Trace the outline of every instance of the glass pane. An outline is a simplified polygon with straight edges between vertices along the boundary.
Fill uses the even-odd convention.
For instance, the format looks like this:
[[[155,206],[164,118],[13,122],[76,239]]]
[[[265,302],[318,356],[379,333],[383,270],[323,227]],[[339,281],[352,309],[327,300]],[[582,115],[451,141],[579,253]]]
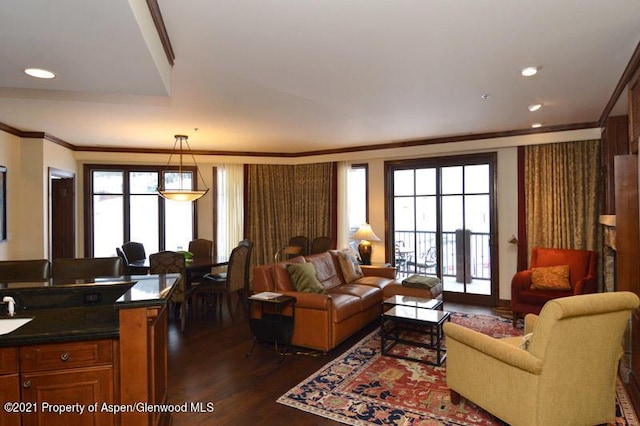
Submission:
[[[394,200],[394,224],[396,233],[411,232],[415,231],[415,226],[414,197],[396,197]],[[396,236],[396,241],[400,240]]]
[[[463,170],[462,166],[455,166],[453,167],[443,167],[441,170],[441,176],[442,194],[462,194],[463,190],[462,182]]]
[[[431,168],[429,169],[420,169],[416,170],[416,195],[436,195],[436,169]]]
[[[489,164],[483,164],[481,165],[465,166],[464,171],[464,179],[465,185],[464,189],[465,193],[489,193]]]
[[[130,182],[130,194],[155,194],[158,186],[158,172],[137,172],[130,172],[129,176]]]
[[[416,222],[417,226],[416,241],[416,249],[414,255],[416,268],[414,272],[425,274],[436,275],[437,250],[436,237],[437,224],[436,217],[436,196],[429,197],[420,197],[416,198]]]
[[[477,294],[490,294],[491,265],[490,248],[490,200],[489,195],[471,195],[465,197],[465,226],[469,229],[467,243],[469,246],[466,251],[468,255],[468,264],[467,268],[471,278],[470,284],[467,287],[467,292]]]
[[[141,242],[144,245],[147,256],[152,253],[159,251],[158,234],[159,225],[158,218],[158,195],[132,195],[130,198],[130,237],[131,241]]]
[[[180,178],[180,173],[174,172],[165,171],[164,173],[165,189],[182,189],[189,190],[193,189],[192,173],[183,171],[182,174],[182,178]]]
[[[110,257],[116,255],[115,248],[121,246],[123,242],[123,229],[124,225],[123,214],[123,196],[119,195],[93,195],[93,202],[94,244],[93,251],[95,257]]]
[[[366,214],[367,181],[366,177],[367,175],[365,167],[356,167],[349,170],[348,179],[348,192],[349,196],[348,201],[349,232],[352,233],[356,231],[361,225],[367,221]]]
[[[123,177],[124,175],[122,171],[93,171],[93,194],[123,194]]]
[[[394,173],[394,195],[398,196],[403,195],[414,195],[414,170],[395,170]]]
[[[415,226],[414,197],[396,197],[394,200],[394,227],[395,265],[399,272],[403,274],[408,274],[409,260],[414,259],[415,245]]]
[[[189,202],[178,202],[169,200],[165,200],[165,248],[168,250],[187,250],[189,241],[193,240],[193,203]]]
[[[441,240],[442,246],[441,251],[443,284],[446,291],[464,292],[464,287],[452,284],[458,282],[457,250],[462,249],[460,244],[464,244],[463,239],[457,239],[463,227],[462,206],[463,199],[462,196],[443,196],[441,201],[442,203],[442,235]]]

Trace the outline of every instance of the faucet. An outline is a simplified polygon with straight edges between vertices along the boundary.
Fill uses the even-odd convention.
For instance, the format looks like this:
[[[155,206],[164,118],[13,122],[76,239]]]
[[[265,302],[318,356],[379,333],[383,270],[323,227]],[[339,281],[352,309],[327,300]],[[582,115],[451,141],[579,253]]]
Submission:
[[[8,315],[12,317],[14,316],[15,312],[15,302],[14,298],[9,296],[5,296],[2,300],[3,303],[7,303]]]

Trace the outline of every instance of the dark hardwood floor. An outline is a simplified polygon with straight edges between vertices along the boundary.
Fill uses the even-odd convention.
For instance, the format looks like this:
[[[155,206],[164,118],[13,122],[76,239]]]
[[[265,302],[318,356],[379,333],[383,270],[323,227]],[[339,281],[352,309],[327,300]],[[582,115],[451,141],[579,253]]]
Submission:
[[[282,357],[275,352],[273,346],[256,345],[250,357],[245,356],[251,345],[251,336],[246,318],[241,310],[236,310],[234,321],[230,318],[225,307],[223,319],[217,319],[212,316],[197,319],[189,318],[185,332],[179,332],[179,322],[174,319],[169,319],[168,354],[169,366],[168,370],[169,384],[168,403],[173,404],[194,403],[212,404],[214,411],[209,413],[199,413],[189,410],[185,413],[173,414],[173,425],[236,425],[259,424],[263,426],[288,424],[305,425],[336,425],[340,423],[279,404],[275,401],[288,390],[335,358],[362,338],[375,329],[377,324],[373,323],[326,355],[301,349],[299,353]],[[493,314],[490,308],[445,304],[445,310],[486,314]]]

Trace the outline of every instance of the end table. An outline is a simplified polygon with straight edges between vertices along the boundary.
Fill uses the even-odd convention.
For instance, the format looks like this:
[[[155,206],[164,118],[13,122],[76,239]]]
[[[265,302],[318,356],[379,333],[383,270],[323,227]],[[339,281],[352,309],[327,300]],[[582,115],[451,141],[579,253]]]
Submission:
[[[273,297],[265,298],[254,295],[248,298],[250,315],[249,324],[253,336],[251,348],[245,355],[250,356],[258,340],[274,342],[276,352],[284,356],[290,344],[293,331],[295,316],[295,308],[296,298],[291,296],[281,295]],[[259,317],[253,317],[254,313],[253,304],[259,305]],[[284,308],[291,306],[291,315],[287,315],[283,313]],[[284,352],[278,351],[278,344],[284,345]]]

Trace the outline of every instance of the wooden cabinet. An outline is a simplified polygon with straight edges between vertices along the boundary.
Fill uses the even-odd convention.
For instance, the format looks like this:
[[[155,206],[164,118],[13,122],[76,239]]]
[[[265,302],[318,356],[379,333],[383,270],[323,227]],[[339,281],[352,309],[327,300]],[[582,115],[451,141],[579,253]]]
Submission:
[[[614,166],[614,160],[615,156],[624,155],[629,155],[629,139],[628,135],[629,123],[629,119],[627,115],[609,117],[606,121],[602,134],[601,153],[602,187],[603,201],[602,210],[602,214],[615,214],[615,189]]]
[[[91,413],[87,408],[95,403],[112,405],[114,400],[114,374],[113,363],[115,342],[110,340],[70,342],[20,347],[20,361],[21,401],[36,403],[38,413],[24,413],[22,421],[23,426],[40,425],[112,425],[116,423],[113,414],[98,409]],[[56,405],[67,405],[72,408],[83,409],[82,414],[76,412],[61,414],[46,408]]]
[[[0,348],[0,402],[16,402],[15,413],[10,414],[5,411],[0,417],[0,425],[45,425],[50,426],[87,425],[106,426],[116,424],[116,418],[113,414],[96,409],[92,413],[87,407],[105,403],[110,405],[114,404],[114,355],[117,351],[118,342],[111,340],[97,340],[24,346],[19,348]],[[74,412],[61,414],[56,409],[58,405],[66,405],[83,409],[83,413]]]
[[[630,291],[640,295],[640,289],[637,278],[640,273],[640,266],[637,261],[640,250],[640,208],[638,192],[638,157],[634,155],[615,156],[616,248],[616,291]],[[637,337],[640,317],[638,312],[634,312],[631,319],[630,336],[626,336],[624,341],[629,343],[625,349],[625,354],[621,362],[620,371],[636,408],[640,405],[640,341]]]
[[[20,401],[20,390],[18,368],[18,350],[15,348],[0,348],[0,400],[2,403],[9,402],[16,402]],[[17,426],[21,424],[21,418],[20,413],[8,413],[6,409],[3,409],[0,419],[0,426]]]
[[[120,404],[146,403],[151,404],[165,404],[167,400],[167,317],[166,305],[161,307],[145,307],[124,309],[120,311],[120,369],[121,373],[120,394]],[[171,420],[169,413],[126,412],[121,414],[122,425],[158,425],[169,424]]]

